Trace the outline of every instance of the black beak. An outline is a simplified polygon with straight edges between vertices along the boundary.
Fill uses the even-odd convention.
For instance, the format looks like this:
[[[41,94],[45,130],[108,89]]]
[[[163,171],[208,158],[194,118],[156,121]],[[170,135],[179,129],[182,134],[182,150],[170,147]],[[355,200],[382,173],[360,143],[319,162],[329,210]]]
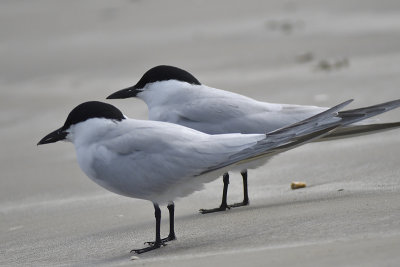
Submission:
[[[135,88],[135,86],[133,86],[128,88],[120,90],[108,96],[107,99],[123,99],[133,97],[135,97],[140,91]]]
[[[67,134],[62,128],[60,128],[56,130],[47,135],[39,141],[37,145],[48,144],[48,143],[52,143],[63,140],[66,138]]]

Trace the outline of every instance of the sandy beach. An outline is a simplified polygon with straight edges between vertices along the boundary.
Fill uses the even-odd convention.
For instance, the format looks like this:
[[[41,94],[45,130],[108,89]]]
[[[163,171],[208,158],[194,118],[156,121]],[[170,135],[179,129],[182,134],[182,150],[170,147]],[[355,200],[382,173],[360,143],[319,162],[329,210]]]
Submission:
[[[158,250],[143,254],[132,260],[129,251],[154,239],[155,222],[151,203],[112,194],[93,183],[80,171],[72,144],[60,143],[37,147],[37,142],[48,133],[61,126],[72,108],[87,100],[105,101],[115,105],[131,118],[147,119],[147,109],[144,103],[136,99],[106,101],[105,97],[118,90],[135,84],[146,70],[160,64],[174,65],[190,71],[204,84],[270,102],[332,106],[349,99],[356,99],[348,108],[362,107],[400,98],[400,2],[396,0],[306,1],[176,1],[133,0],[115,1],[43,1],[1,1],[0,6],[0,142],[1,146],[0,161],[0,266],[298,266],[398,266],[400,257],[400,130],[344,140],[309,144],[275,157],[265,166],[249,172],[250,206],[232,209],[218,214],[200,215],[198,209],[216,207],[221,202],[222,178],[208,184],[204,189],[176,202],[176,226],[177,240]],[[240,174],[232,173],[228,203],[242,201],[242,186]],[[378,116],[381,122],[400,121],[400,109]],[[163,207],[162,236],[168,233],[167,209]],[[308,185],[304,189],[290,190],[291,181],[304,181]]]

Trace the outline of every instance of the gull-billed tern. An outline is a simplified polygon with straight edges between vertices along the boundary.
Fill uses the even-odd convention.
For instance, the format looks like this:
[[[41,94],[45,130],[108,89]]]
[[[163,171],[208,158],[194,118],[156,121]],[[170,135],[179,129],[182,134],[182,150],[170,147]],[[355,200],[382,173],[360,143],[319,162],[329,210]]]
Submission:
[[[149,119],[174,123],[189,127],[210,134],[237,133],[255,134],[277,129],[299,121],[328,109],[324,107],[260,102],[242,95],[210,87],[200,83],[193,75],[186,71],[172,66],[160,65],[147,71],[135,85],[111,94],[107,99],[115,99],[133,97],[137,97],[141,99],[147,104],[149,112]],[[400,122],[377,124],[366,121],[361,123],[339,128],[319,141],[351,137],[373,133],[394,128],[400,126]],[[247,169],[241,171],[243,181],[244,197],[242,202],[231,205],[227,205],[227,194],[229,178],[227,172],[223,177],[224,186],[221,206],[214,209],[201,209],[200,213],[207,213],[226,210],[227,208],[248,205],[249,201],[247,185]],[[359,121],[379,114],[400,106],[400,100],[397,100],[369,107],[341,112],[343,116],[366,114]]]
[[[161,247],[167,242],[175,239],[174,222],[174,199],[184,197],[202,188],[204,184],[214,180],[224,173],[231,170],[255,167],[263,163],[267,158],[311,141],[329,133],[346,122],[349,118],[338,116],[338,111],[352,101],[345,102],[305,120],[265,134],[231,134],[211,135],[179,125],[164,122],[129,119],[117,108],[109,104],[95,101],[81,103],[70,112],[63,126],[47,135],[39,141],[38,145],[46,144],[64,140],[73,143],[80,168],[91,180],[110,191],[124,196],[152,201],[154,206],[156,222],[156,237],[154,242],[148,242],[151,246],[131,251],[141,253]],[[170,218],[170,231],[167,238],[161,239],[160,232],[161,211],[158,205],[167,205]],[[352,116],[351,120],[358,119]]]

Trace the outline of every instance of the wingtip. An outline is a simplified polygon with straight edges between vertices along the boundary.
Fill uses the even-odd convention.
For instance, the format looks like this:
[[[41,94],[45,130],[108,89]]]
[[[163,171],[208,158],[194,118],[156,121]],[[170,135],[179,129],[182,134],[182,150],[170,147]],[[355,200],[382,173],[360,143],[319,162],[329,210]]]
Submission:
[[[342,107],[346,106],[354,101],[354,99],[350,99],[346,101],[345,101],[342,103],[337,106],[342,106]]]

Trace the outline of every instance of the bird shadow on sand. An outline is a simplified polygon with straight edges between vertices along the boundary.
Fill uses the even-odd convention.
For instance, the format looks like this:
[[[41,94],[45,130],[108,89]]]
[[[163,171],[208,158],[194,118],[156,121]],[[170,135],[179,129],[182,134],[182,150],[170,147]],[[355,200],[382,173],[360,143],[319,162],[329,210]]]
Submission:
[[[130,249],[143,246],[144,238],[151,239],[153,235],[153,221],[151,217],[145,222],[136,225],[133,220],[132,225],[119,226],[95,234],[99,236],[104,236],[113,235],[117,236],[116,240],[120,240],[120,246],[121,250],[114,248],[112,250],[117,251],[113,256],[109,257],[105,255],[99,257],[98,262],[115,265],[119,262],[129,262],[132,256],[138,256],[138,260],[160,259],[186,255],[191,255],[196,251],[205,252],[210,250],[210,247],[217,247],[221,251],[225,248],[220,246],[221,238],[228,244],[242,238],[247,238],[253,233],[248,233],[244,231],[233,234],[221,232],[215,234],[208,232],[210,225],[215,224],[215,220],[233,220],[238,216],[244,216],[250,219],[255,212],[258,214],[263,213],[267,216],[271,214],[268,210],[278,209],[288,207],[295,205],[310,205],[315,202],[330,201],[340,199],[356,197],[361,193],[335,190],[324,195],[320,195],[322,193],[297,196],[295,198],[278,200],[275,198],[259,200],[255,199],[250,206],[235,208],[222,212],[204,215],[196,212],[194,207],[193,213],[176,216],[177,240],[171,242],[166,246],[151,252],[138,255],[129,253]],[[162,232],[165,232],[168,226],[167,218],[163,218],[162,224],[164,224]],[[259,202],[264,200],[264,204]]]

